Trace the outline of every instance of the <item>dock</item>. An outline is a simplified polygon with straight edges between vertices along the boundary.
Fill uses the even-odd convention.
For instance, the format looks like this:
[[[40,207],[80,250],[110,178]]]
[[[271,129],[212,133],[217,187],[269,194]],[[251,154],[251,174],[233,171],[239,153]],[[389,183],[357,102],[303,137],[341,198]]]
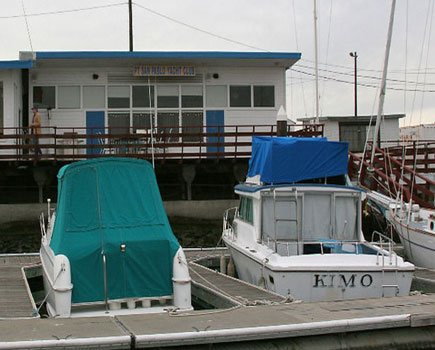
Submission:
[[[382,348],[405,345],[409,348],[431,348],[435,342],[435,294],[419,294],[403,297],[308,303],[291,302],[276,294],[263,291],[259,288],[226,276],[198,264],[198,258],[210,255],[211,251],[194,251],[187,254],[189,261],[194,288],[202,288],[206,291],[226,295],[222,302],[226,307],[180,313],[148,314],[92,318],[48,319],[35,318],[29,320],[29,315],[5,314],[4,297],[14,293],[4,294],[5,283],[1,283],[0,349],[47,349],[60,347],[66,349],[84,349],[88,348],[111,349],[162,348],[175,346],[207,350],[212,343],[214,348],[237,349],[244,347],[255,349],[264,348],[273,344],[274,348],[314,348],[331,349]],[[9,280],[11,275],[22,276],[21,266],[35,263],[38,256],[23,258],[2,255],[0,269],[1,280],[7,271]],[[428,271],[424,271],[425,279],[433,278]],[[14,291],[19,289],[14,281]]]

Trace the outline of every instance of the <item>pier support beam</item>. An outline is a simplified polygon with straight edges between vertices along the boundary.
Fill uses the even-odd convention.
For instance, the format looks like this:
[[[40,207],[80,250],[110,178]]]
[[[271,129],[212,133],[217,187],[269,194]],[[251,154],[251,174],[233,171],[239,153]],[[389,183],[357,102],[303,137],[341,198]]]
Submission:
[[[43,203],[43,189],[46,184],[47,184],[49,177],[49,168],[45,167],[36,167],[34,168],[33,169],[33,177],[38,186],[38,190],[39,194],[38,199],[39,203]]]
[[[196,169],[194,164],[184,164],[182,168],[182,176],[187,185],[187,198],[188,200],[192,200],[192,190],[191,186],[196,174]]]

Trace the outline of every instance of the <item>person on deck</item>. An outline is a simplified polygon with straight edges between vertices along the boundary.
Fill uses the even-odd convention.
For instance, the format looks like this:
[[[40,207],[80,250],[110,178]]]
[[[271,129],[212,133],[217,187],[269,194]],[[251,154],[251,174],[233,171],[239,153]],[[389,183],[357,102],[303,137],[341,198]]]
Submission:
[[[29,126],[31,129],[32,138],[35,149],[35,155],[39,155],[42,154],[41,150],[39,147],[39,136],[41,133],[41,118],[36,107],[32,107],[33,116],[32,121],[30,125]]]

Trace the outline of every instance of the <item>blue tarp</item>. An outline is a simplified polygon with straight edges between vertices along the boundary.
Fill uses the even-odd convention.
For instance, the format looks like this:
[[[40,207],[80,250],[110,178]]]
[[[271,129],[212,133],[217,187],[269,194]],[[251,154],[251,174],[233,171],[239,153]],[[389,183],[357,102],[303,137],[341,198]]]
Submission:
[[[342,175],[347,173],[348,152],[348,142],[329,141],[325,138],[299,138],[277,137],[258,137],[254,136],[252,140],[252,154],[249,163],[248,177],[252,177],[260,174],[260,180],[265,183],[291,183],[300,181],[333,176]]]

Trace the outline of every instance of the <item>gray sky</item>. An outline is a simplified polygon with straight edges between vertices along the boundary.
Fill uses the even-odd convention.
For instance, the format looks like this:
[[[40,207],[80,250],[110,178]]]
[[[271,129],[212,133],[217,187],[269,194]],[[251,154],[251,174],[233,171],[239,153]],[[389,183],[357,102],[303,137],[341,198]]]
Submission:
[[[166,50],[171,51],[207,50],[220,51],[275,51],[302,52],[302,58],[288,75],[288,114],[293,119],[314,114],[314,66],[313,1],[307,0],[134,0],[134,49],[138,51]],[[338,115],[354,115],[353,59],[349,55],[350,50],[358,52],[359,83],[375,87],[358,86],[358,114],[375,114],[377,110],[377,98],[385,50],[387,31],[391,4],[391,0],[318,0],[318,21],[320,84],[320,112],[321,116]],[[128,50],[128,12],[126,0],[77,0],[73,2],[64,0],[0,0],[0,60],[17,59],[19,51],[31,50],[22,3],[28,15],[27,19],[33,50],[37,51],[80,50]],[[435,122],[435,51],[431,44],[435,43],[434,0],[397,0],[389,69],[386,98],[384,113],[405,113],[409,116],[402,121],[402,125],[409,125]],[[62,11],[101,6],[101,8],[66,13]],[[37,13],[60,12],[61,13],[32,16]]]

